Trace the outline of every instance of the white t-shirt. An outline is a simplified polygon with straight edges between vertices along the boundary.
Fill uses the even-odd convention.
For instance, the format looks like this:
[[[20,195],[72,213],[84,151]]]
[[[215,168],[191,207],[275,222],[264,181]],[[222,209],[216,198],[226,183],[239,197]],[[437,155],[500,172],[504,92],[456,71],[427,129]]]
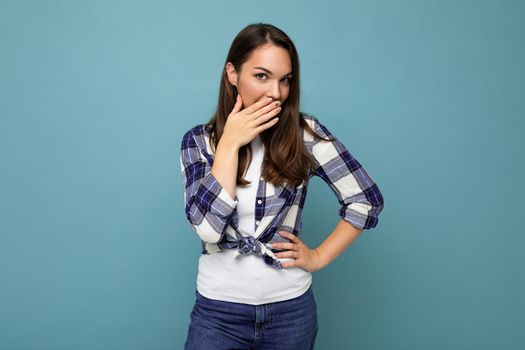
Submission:
[[[202,254],[199,259],[199,263],[197,279],[197,289],[199,293],[211,299],[257,305],[291,299],[302,295],[312,283],[312,274],[299,267],[285,268],[280,270],[266,264],[258,255],[240,255],[234,259],[233,255],[236,249],[226,249],[221,251],[209,254]],[[239,201],[236,208],[239,219],[238,229],[245,235],[254,235],[255,229],[255,201],[264,153],[264,146],[258,134],[251,142],[251,146],[253,154],[252,160],[244,177],[252,183],[247,186],[237,186],[236,193]],[[293,261],[293,258],[281,258],[281,262]],[[271,182],[266,185],[271,186]]]

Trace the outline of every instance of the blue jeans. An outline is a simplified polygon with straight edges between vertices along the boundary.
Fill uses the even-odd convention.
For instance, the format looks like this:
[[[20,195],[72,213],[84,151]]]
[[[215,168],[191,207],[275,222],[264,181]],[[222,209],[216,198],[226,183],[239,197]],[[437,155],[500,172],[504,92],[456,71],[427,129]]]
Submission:
[[[308,290],[298,297],[283,301],[258,305],[254,305],[216,300],[205,297],[196,291],[196,301],[190,316],[191,320],[185,345],[185,350],[214,350],[249,349],[294,350],[313,350],[318,328],[317,315],[317,308],[311,285]]]

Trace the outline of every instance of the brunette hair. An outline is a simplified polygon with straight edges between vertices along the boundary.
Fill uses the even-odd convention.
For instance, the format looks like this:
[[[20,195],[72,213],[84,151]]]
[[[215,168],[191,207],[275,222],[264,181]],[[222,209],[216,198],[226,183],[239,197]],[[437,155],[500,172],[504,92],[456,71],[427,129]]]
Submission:
[[[329,141],[318,134],[309,126],[301,115],[300,106],[299,61],[296,49],[290,38],[280,29],[270,24],[260,23],[255,23],[247,26],[238,33],[232,43],[225,62],[231,62],[237,72],[241,71],[242,65],[246,62],[253,51],[263,45],[270,44],[286,49],[290,55],[292,66],[292,73],[289,94],[282,106],[281,114],[278,123],[259,134],[265,147],[264,159],[261,171],[265,180],[281,186],[285,182],[291,185],[296,186],[309,179],[310,171],[314,169],[315,163],[305,146],[302,137],[302,127],[309,131],[314,138]],[[226,68],[224,64],[220,85],[217,108],[212,117],[205,126],[210,133],[210,144],[214,152],[222,135],[227,118],[233,109],[236,102],[237,90],[228,80]],[[252,159],[252,151],[249,143],[239,148],[237,177],[236,184],[245,185],[251,183],[243,177]]]

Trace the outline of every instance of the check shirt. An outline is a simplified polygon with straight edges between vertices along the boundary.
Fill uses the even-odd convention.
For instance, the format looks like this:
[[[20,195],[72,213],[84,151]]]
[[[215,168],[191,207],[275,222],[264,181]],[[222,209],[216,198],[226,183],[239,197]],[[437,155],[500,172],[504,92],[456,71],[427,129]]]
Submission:
[[[187,131],[183,136],[181,144],[180,163],[184,189],[185,213],[190,224],[201,240],[203,255],[227,249],[237,249],[236,256],[243,254],[257,254],[268,264],[278,269],[284,268],[274,254],[280,250],[271,249],[271,242],[291,242],[277,234],[280,230],[288,231],[300,237],[302,226],[301,216],[307,192],[308,180],[296,186],[286,184],[274,185],[260,176],[255,203],[254,236],[240,232],[238,226],[239,220],[236,209],[238,197],[232,198],[211,172],[214,158],[210,145],[210,136],[204,124],[200,124]],[[322,137],[335,139],[331,141],[317,140],[303,128],[303,142],[315,161],[315,170],[310,171],[309,177],[318,176],[331,188],[341,206],[338,212],[340,217],[359,229],[370,229],[377,225],[379,215],[384,207],[383,197],[377,185],[372,178],[341,142],[316,117],[302,112],[301,117]]]

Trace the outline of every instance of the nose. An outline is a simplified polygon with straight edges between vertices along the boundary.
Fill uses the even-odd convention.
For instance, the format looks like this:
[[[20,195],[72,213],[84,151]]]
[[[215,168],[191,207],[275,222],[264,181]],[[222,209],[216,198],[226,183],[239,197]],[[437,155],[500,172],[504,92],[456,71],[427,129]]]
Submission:
[[[280,87],[278,83],[276,84],[272,84],[269,88],[266,94],[267,97],[271,97],[274,101],[280,100],[281,95],[280,91]]]

